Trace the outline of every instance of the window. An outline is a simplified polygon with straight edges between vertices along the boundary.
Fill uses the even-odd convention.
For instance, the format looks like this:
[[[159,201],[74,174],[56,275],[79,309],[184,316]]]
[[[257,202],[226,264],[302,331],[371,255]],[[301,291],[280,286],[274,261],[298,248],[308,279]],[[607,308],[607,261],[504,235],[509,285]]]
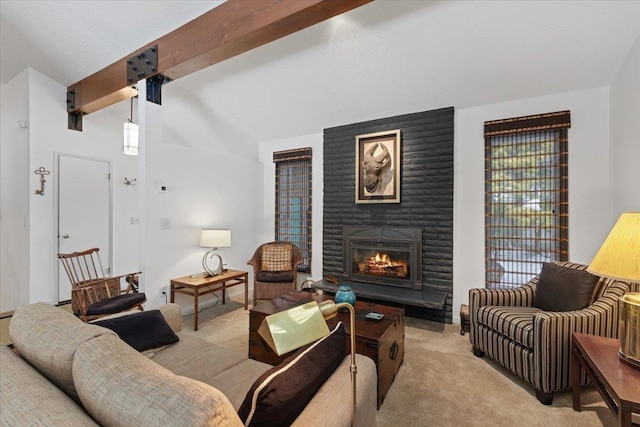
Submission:
[[[490,288],[507,288],[521,286],[541,271],[543,262],[568,260],[568,129],[570,125],[570,111],[552,113],[485,122],[485,276],[486,286]]]
[[[276,152],[272,156],[276,167],[275,178],[275,240],[291,242],[301,249],[303,258],[302,264],[298,267],[298,271],[311,272],[311,256],[312,206],[311,202],[312,196],[312,148],[307,148]]]

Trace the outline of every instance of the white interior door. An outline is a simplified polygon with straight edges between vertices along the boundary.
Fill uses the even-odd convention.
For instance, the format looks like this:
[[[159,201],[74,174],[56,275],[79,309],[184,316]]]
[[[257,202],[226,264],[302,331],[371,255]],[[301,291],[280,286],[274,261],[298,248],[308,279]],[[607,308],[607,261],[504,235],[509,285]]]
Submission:
[[[109,274],[111,265],[111,216],[110,161],[64,155],[58,155],[58,253],[67,253],[81,251],[95,247],[100,248],[99,252],[103,267],[108,270],[103,273]],[[71,286],[63,267],[58,261],[59,276],[58,285],[58,298],[60,302],[71,300]]]

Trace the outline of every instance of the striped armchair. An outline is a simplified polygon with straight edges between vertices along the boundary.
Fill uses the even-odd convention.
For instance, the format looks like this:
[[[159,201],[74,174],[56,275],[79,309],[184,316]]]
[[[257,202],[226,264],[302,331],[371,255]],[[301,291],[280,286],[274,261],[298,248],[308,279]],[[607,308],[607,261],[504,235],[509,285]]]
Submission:
[[[470,337],[474,355],[480,357],[487,355],[521,378],[534,386],[537,398],[542,403],[548,405],[552,403],[554,392],[571,388],[571,347],[572,331],[615,338],[618,334],[618,299],[632,288],[632,284],[601,278],[597,283],[589,306],[580,310],[561,312],[544,311],[533,306],[539,276],[535,276],[531,281],[519,288],[511,289],[470,289],[469,294]],[[588,266],[567,262],[556,262],[558,266],[585,271]],[[586,385],[587,377],[583,374],[581,383]]]

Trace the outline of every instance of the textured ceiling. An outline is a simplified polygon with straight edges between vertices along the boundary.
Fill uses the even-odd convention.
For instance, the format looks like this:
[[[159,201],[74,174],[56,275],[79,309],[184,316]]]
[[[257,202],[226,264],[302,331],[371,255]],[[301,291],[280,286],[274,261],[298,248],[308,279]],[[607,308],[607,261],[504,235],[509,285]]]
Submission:
[[[242,145],[321,132],[325,127],[448,106],[460,108],[609,85],[640,33],[640,1],[377,1],[166,85],[163,91],[163,110],[169,137],[180,134],[178,126],[191,125],[214,137]],[[4,1],[0,2],[1,24],[1,75],[3,84],[28,65],[68,86],[216,6],[221,2],[193,1]],[[171,120],[184,110],[189,117],[178,123]]]

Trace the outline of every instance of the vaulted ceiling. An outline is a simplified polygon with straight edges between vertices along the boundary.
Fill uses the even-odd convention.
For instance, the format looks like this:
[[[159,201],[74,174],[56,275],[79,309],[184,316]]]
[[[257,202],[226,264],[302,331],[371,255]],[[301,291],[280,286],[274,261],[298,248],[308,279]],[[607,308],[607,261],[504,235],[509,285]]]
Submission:
[[[162,99],[166,118],[184,111],[203,132],[211,131],[232,142],[248,144],[321,132],[323,128],[388,116],[449,106],[461,108],[609,85],[640,34],[640,1],[377,1],[165,85]],[[0,38],[1,80],[3,84],[29,65],[67,87],[222,3],[215,1],[2,1],[0,5]],[[129,106],[118,104],[114,108],[126,118]]]

